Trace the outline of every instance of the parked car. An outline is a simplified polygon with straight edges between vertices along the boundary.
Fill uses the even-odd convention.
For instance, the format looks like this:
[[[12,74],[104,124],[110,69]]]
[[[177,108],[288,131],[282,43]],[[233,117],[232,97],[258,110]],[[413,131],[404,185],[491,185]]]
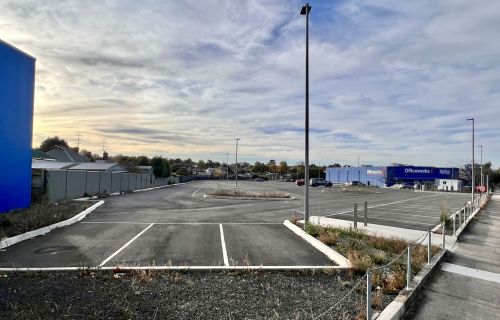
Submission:
[[[310,186],[315,187],[321,186],[330,187],[332,186],[332,183],[322,178],[311,178],[310,181]]]
[[[414,189],[414,183],[409,182],[405,182],[404,185],[403,183],[401,189]]]
[[[302,186],[306,183],[304,183],[304,179],[298,179],[295,181],[296,185],[301,186]]]

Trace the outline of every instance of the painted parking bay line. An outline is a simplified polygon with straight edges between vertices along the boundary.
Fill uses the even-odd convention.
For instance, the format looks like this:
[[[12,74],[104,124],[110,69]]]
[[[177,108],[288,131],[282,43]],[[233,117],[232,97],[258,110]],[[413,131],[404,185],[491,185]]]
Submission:
[[[229,266],[228,258],[227,253],[225,241],[224,237],[224,233],[222,224],[219,224],[220,230],[221,243],[223,256],[224,265],[227,266]]]
[[[153,223],[151,223],[151,224],[140,232],[140,233],[135,236],[120,248],[107,258],[100,264],[99,263],[99,267],[101,267],[103,266],[110,260],[123,250],[138,238],[155,224]]]
[[[393,202],[386,203],[370,206],[368,206],[368,209],[380,207],[400,203],[423,198],[436,196],[436,194],[431,194],[433,195],[428,195],[420,197],[407,199]],[[349,213],[354,211],[352,210],[348,210],[350,211],[346,211],[332,214],[326,215],[324,216],[327,217],[334,216]]]

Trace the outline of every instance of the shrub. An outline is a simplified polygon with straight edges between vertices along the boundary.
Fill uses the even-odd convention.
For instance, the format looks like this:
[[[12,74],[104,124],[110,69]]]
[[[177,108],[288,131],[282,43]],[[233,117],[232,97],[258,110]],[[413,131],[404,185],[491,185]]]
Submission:
[[[359,274],[364,274],[367,270],[373,266],[373,262],[370,256],[364,254],[360,251],[357,250],[353,250],[348,252],[348,258],[351,263],[353,267],[353,271]]]
[[[322,231],[319,235],[319,240],[323,243],[330,246],[332,245],[336,245],[338,241],[338,235],[332,232]]]

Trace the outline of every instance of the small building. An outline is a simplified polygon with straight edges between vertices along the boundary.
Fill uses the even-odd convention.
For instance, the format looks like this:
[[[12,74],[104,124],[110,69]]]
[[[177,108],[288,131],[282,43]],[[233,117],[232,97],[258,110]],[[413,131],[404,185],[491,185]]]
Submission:
[[[436,183],[438,191],[461,191],[462,189],[462,181],[457,179],[436,179]]]
[[[96,171],[117,172],[126,172],[119,164],[111,162],[88,162],[86,163],[81,163],[71,167],[67,169],[69,170],[92,171]]]
[[[153,167],[151,166],[137,166],[137,169],[138,173],[143,174],[149,174],[153,175],[154,173]]]

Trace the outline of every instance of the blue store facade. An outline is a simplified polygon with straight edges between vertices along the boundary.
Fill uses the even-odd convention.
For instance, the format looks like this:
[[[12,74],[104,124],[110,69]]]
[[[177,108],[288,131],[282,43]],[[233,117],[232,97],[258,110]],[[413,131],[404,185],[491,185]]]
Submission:
[[[436,179],[459,179],[459,168],[446,168],[411,166],[388,166],[386,167],[345,167],[327,168],[325,179],[333,183],[343,183],[359,181],[367,185],[383,187],[384,186],[390,186],[397,184],[410,182],[416,185],[420,184],[433,185],[435,184]]]

